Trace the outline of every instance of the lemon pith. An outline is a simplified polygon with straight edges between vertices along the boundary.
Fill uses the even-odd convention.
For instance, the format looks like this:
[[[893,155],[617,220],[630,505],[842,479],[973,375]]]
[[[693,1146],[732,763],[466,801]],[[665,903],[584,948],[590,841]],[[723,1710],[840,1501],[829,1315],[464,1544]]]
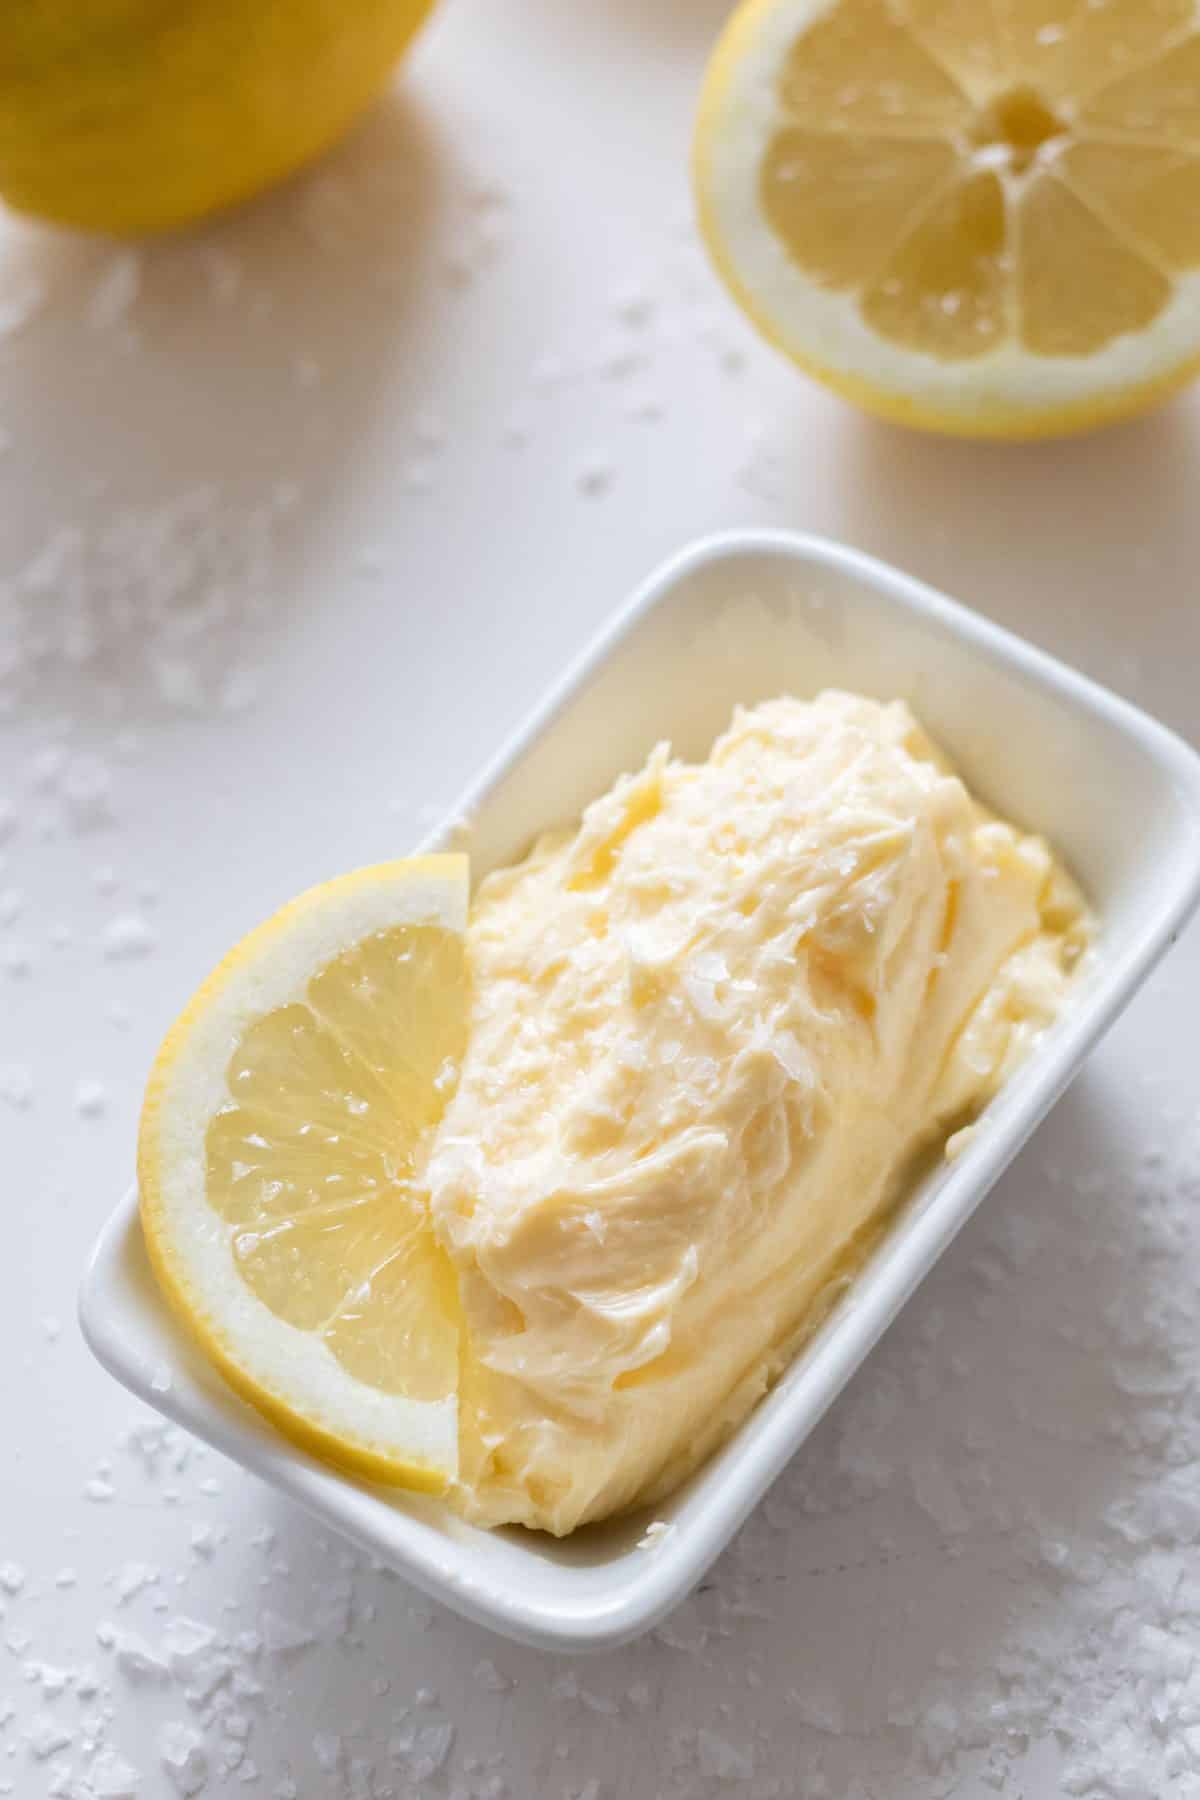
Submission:
[[[5,9],[0,22],[0,193],[14,208],[60,223],[115,234],[170,229],[247,198],[308,162],[344,133],[385,84],[392,67],[432,8],[430,0],[257,0],[250,10],[238,0],[86,0],[34,0]]]
[[[747,0],[727,27],[709,66],[695,135],[694,172],[701,229],[718,270],[759,330],[798,364],[868,409],[894,420],[967,436],[1036,436],[1086,428],[1145,409],[1200,369],[1200,9],[1190,0],[1063,7],[1045,0],[997,0],[987,6],[934,0]]]
[[[456,1474],[459,1313],[454,1273],[428,1222],[423,1196],[410,1182],[415,1148],[449,1097],[465,1036],[467,864],[462,856],[432,856],[362,870],[304,894],[241,941],[200,989],[164,1041],[148,1083],[139,1136],[138,1167],[144,1235],[155,1272],[171,1304],[228,1382],[303,1446],[357,1473],[414,1487],[442,1489]]]

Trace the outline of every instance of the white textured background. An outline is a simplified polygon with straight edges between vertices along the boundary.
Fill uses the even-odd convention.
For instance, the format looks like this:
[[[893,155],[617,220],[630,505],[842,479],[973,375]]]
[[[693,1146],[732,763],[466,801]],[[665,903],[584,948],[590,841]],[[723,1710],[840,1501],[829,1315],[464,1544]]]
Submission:
[[[160,1033],[226,944],[304,884],[406,848],[633,583],[692,534],[755,521],[821,529],[886,556],[973,602],[1195,735],[1200,616],[1200,400],[1192,395],[1145,423],[1072,445],[988,450],[928,442],[865,422],[805,383],[753,341],[706,270],[691,230],[685,158],[696,79],[725,7],[716,0],[447,1],[392,100],[316,175],[203,235],[131,253],[11,227],[0,245],[0,1199],[0,1792],[25,1796],[455,1796],[455,1800],[682,1800],[686,1797],[1181,1796],[1200,1794],[1200,1503],[1197,936],[1173,956],[907,1312],[699,1596],[649,1642],[580,1666],[510,1648],[426,1605],[241,1474],[141,1413],[89,1361],[72,1319],[77,1275],[100,1221],[129,1179],[140,1087]]]

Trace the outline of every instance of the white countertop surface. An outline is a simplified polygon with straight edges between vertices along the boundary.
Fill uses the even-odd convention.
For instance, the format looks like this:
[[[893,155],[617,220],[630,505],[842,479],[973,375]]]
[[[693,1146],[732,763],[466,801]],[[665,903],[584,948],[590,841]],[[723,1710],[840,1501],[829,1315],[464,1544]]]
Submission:
[[[306,883],[406,850],[582,642],[661,556],[704,531],[756,522],[820,530],[892,559],[1038,641],[1195,737],[1200,637],[1200,395],[1090,441],[1007,449],[930,442],[865,421],[797,376],[752,338],[707,269],[692,232],[685,167],[691,106],[721,0],[610,0],[594,8],[447,0],[387,105],[310,178],[200,235],[132,252],[6,226],[0,250],[0,1024],[0,1122],[8,1251],[0,1263],[5,1470],[0,1479],[0,1795],[152,1800],[176,1794],[562,1800],[1120,1796],[1200,1796],[1200,1330],[1197,934],[1170,957],[695,1599],[650,1641],[578,1665],[515,1649],[428,1606],[241,1473],[142,1412],[88,1359],[72,1316],[77,1278],[99,1224],[130,1178],[140,1088],[161,1032],[227,944]]]

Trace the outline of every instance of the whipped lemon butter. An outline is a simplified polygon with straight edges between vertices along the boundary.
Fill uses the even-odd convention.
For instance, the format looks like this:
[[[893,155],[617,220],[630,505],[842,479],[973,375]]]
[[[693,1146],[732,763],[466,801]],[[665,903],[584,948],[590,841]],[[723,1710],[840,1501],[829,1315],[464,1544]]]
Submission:
[[[559,1533],[668,1491],[729,1434],[779,1374],[922,1155],[972,1119],[1059,1011],[1089,940],[1089,916],[1078,892],[1045,845],[982,809],[903,706],[827,691],[809,703],[783,698],[740,712],[701,765],[673,759],[666,745],[587,809],[577,827],[544,837],[520,865],[490,875],[475,898],[466,935],[472,997],[458,1087],[428,1144],[422,1171],[436,1229],[456,1266],[463,1316],[457,1504],[480,1523],[517,1521]]]

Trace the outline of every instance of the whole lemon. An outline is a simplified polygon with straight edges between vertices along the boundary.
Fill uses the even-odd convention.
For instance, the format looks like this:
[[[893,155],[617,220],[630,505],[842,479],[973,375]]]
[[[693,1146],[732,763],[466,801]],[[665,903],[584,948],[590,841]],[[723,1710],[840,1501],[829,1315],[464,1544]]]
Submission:
[[[432,6],[433,0],[14,0],[0,6],[0,195],[17,209],[60,223],[110,233],[140,233],[175,227],[249,196],[302,165],[343,133],[386,82],[390,69]]]

